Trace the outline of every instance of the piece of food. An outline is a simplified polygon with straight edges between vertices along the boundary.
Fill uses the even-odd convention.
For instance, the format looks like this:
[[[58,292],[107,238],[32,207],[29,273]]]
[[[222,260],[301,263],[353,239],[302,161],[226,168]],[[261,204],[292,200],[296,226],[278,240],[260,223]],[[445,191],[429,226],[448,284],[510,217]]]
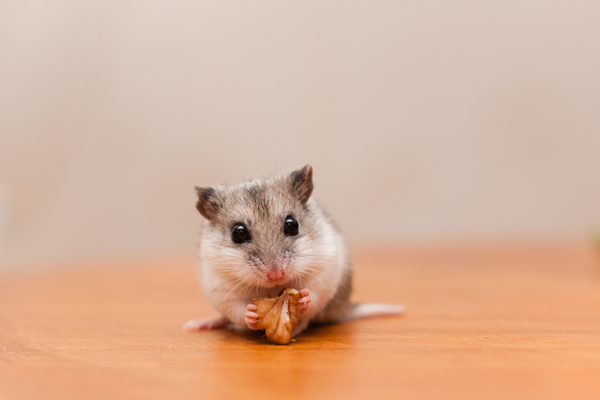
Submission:
[[[279,297],[254,299],[252,303],[257,306],[257,310],[255,311],[258,315],[257,324],[257,328],[265,330],[267,338],[280,344],[285,344],[289,343],[292,337],[292,333],[298,323],[298,302],[300,299],[300,294],[296,289],[288,288],[283,291]]]

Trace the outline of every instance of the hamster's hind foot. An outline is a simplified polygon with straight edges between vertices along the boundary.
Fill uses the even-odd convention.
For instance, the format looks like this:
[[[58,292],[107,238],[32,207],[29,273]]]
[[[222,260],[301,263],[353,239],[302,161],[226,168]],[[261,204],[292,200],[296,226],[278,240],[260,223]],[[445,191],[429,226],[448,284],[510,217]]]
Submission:
[[[229,319],[225,317],[219,317],[217,318],[206,318],[190,320],[183,325],[183,330],[189,331],[208,330],[223,328],[229,323]]]

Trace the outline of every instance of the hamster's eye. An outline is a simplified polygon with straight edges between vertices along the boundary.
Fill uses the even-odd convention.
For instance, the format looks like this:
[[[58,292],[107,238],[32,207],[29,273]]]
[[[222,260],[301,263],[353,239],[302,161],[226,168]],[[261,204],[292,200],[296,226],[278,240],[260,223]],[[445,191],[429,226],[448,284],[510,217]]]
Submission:
[[[284,234],[287,236],[295,236],[298,234],[299,226],[297,221],[290,217],[287,217],[284,223]]]
[[[240,244],[251,240],[249,231],[248,230],[245,225],[241,224],[236,224],[232,231],[232,240],[236,243]]]

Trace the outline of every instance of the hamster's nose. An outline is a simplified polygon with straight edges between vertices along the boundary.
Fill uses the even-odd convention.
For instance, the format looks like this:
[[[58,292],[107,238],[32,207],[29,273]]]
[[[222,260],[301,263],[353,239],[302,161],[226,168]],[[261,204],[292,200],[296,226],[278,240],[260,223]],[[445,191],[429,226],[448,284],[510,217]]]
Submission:
[[[285,273],[282,267],[280,266],[273,266],[268,269],[268,270],[266,274],[268,280],[275,282],[279,281],[283,279],[285,275]]]

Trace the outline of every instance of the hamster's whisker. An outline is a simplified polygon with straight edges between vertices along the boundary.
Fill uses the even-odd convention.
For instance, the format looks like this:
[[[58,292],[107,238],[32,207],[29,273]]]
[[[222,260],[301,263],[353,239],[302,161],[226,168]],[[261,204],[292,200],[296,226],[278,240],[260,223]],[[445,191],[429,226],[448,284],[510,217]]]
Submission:
[[[181,274],[188,271],[197,269],[197,266],[186,266],[188,267],[184,267],[176,268],[175,271],[164,275],[156,279],[153,283],[156,283],[165,279],[172,276]]]
[[[318,258],[329,257],[334,258],[335,256],[331,254],[320,254],[310,253],[312,254],[308,254],[296,255],[293,257],[298,258],[309,258],[313,257]]]
[[[240,281],[236,287],[236,288],[240,286],[241,285],[243,285],[241,290],[243,290],[242,295],[243,293],[243,297],[246,297],[251,291],[255,290],[259,282],[260,284],[260,279],[253,275],[249,281],[245,278]]]
[[[313,270],[308,270],[306,271],[301,271],[298,275],[303,278],[318,277],[316,276],[322,275],[325,273],[323,271]]]
[[[177,286],[172,290],[175,290],[175,293],[178,293],[194,285],[200,281],[199,277],[197,277],[193,279],[185,282]]]
[[[241,285],[246,285],[247,287],[248,283],[244,281],[246,280],[245,279],[241,279],[229,292],[235,293],[240,286]]]

